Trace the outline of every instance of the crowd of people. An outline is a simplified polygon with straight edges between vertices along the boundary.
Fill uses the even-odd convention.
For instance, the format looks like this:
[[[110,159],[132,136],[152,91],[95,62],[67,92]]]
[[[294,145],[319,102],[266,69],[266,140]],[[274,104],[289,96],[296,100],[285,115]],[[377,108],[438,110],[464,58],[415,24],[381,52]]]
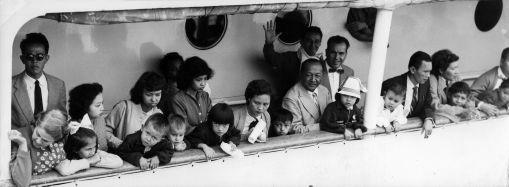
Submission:
[[[279,53],[274,50],[273,43],[277,37],[274,22],[269,22],[262,27],[265,31],[265,43],[263,53],[266,62],[273,67],[276,81],[274,85],[263,79],[250,81],[245,90],[245,105],[235,110],[226,103],[213,104],[209,95],[211,89],[206,82],[213,78],[214,72],[204,59],[196,56],[185,59],[176,52],[168,53],[161,59],[159,68],[163,75],[149,71],[141,75],[130,91],[130,99],[118,101],[107,115],[103,115],[103,86],[98,83],[85,83],[70,89],[68,101],[64,81],[43,71],[50,57],[48,39],[41,33],[28,33],[20,44],[21,52],[20,58],[24,65],[24,71],[12,77],[12,115],[11,130],[7,135],[13,143],[10,167],[14,183],[20,186],[28,186],[32,176],[55,170],[62,175],[70,175],[90,167],[117,168],[122,166],[124,161],[145,170],[169,163],[174,152],[200,148],[208,159],[216,154],[212,147],[226,143],[234,150],[242,142],[256,143],[270,141],[269,137],[310,132],[316,129],[344,135],[345,139],[360,139],[368,130],[363,123],[362,107],[357,105],[366,89],[360,80],[354,76],[354,70],[345,64],[350,44],[346,38],[338,35],[328,38],[324,55],[318,51],[323,35],[320,28],[313,26],[307,28],[301,37],[299,50],[292,52]],[[396,131],[412,117],[422,118],[426,138],[430,135],[435,124],[435,116],[442,116],[454,121],[476,119],[483,113],[492,116],[497,114],[498,110],[507,109],[509,101],[509,48],[505,48],[501,55],[500,64],[482,75],[470,86],[458,76],[459,57],[447,48],[430,55],[419,50],[410,56],[407,72],[383,82],[378,108],[377,125],[389,132]]]

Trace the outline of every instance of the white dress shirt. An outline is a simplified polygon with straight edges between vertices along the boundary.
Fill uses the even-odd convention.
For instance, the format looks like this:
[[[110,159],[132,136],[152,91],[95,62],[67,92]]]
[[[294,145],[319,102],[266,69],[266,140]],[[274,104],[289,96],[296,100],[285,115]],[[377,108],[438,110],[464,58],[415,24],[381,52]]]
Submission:
[[[331,90],[332,98],[332,102],[336,101],[334,96],[336,92],[337,94],[339,88],[340,74],[337,72],[330,72],[328,71],[332,68],[327,64],[326,66],[328,74],[329,81]],[[341,65],[338,69],[343,69]]]
[[[33,112],[35,109],[35,100],[34,96],[35,88],[35,82],[36,80],[29,76],[25,73],[24,78],[25,83],[30,102],[30,105]],[[44,112],[47,108],[48,100],[48,90],[47,81],[45,76],[44,73],[37,80],[39,81],[39,85],[41,89],[42,102],[43,106],[43,110]]]
[[[318,91],[318,89],[315,89],[313,92],[309,91],[306,92],[311,96],[311,99],[312,97],[314,102],[317,106],[319,105],[318,100],[318,94],[319,96]],[[313,96],[313,94],[316,94],[316,97]]]
[[[503,81],[503,80],[507,79],[507,78],[503,72],[502,71],[500,67],[498,67],[497,76],[497,81],[495,85],[494,89],[498,89]]]

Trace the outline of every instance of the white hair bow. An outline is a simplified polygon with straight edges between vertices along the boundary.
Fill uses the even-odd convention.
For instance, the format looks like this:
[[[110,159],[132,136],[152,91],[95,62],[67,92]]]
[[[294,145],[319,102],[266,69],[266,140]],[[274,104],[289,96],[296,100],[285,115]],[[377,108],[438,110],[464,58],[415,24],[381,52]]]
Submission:
[[[89,114],[85,114],[82,119],[80,123],[79,123],[75,121],[70,122],[68,126],[70,135],[74,134],[78,131],[80,127],[91,129],[93,130],[93,126],[91,121],[88,115]]]

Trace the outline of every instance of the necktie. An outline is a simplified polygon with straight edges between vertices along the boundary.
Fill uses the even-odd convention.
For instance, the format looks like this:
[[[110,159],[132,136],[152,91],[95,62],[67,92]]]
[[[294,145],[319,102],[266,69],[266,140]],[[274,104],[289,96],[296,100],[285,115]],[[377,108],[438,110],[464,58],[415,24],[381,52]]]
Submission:
[[[415,86],[413,88],[413,94],[410,108],[412,112],[413,110],[414,109],[416,104],[417,104],[418,98],[418,88],[419,87]]]
[[[259,119],[255,118],[255,121],[254,121],[249,124],[249,130],[250,130],[256,126],[258,122],[258,120]]]
[[[342,74],[344,71],[344,69],[329,69],[329,71],[328,69],[329,73],[333,73],[336,72]]]
[[[38,80],[35,81],[34,99],[34,116],[43,111],[42,95],[40,85]]]
[[[318,100],[317,93],[313,92],[313,94],[312,94],[314,102],[318,110],[319,116],[321,116],[321,113],[319,104]]]

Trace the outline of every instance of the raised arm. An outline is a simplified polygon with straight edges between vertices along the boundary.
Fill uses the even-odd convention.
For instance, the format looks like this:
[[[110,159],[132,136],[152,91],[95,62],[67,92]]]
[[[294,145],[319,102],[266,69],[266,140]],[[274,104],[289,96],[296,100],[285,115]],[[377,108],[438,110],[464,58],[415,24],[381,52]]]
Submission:
[[[32,170],[32,163],[30,154],[28,150],[28,146],[25,138],[21,134],[21,133],[15,130],[8,131],[8,136],[9,140],[13,141],[17,146],[13,144],[11,148],[11,160],[9,164],[9,168],[13,182],[18,186],[22,187],[29,186],[31,180]]]

